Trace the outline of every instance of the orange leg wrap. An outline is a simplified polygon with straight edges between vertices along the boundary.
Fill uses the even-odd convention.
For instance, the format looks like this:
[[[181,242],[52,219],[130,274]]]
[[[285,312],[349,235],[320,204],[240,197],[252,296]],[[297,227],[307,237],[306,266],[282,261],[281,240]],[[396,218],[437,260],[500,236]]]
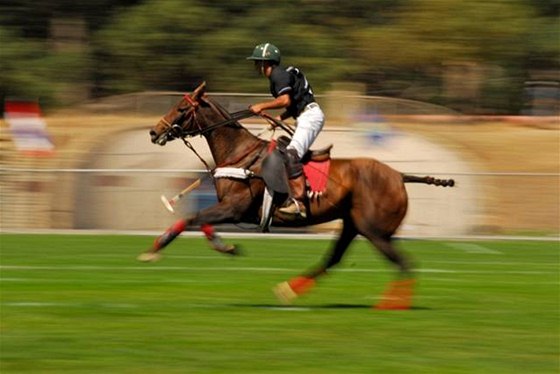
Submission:
[[[415,278],[390,282],[388,289],[384,293],[379,303],[374,308],[378,310],[407,310],[411,308],[412,302],[413,289],[416,282]]]

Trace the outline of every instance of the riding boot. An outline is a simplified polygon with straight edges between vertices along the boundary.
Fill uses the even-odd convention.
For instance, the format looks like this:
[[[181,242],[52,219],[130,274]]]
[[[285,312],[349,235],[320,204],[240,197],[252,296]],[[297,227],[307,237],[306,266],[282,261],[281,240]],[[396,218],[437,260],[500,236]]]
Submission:
[[[298,215],[303,218],[306,218],[306,210],[305,205],[303,202],[305,194],[305,177],[303,173],[302,174],[292,179],[288,180],[291,192],[291,197],[288,201],[288,205],[279,209],[280,212],[287,214]]]
[[[280,213],[297,215],[303,218],[306,218],[305,206],[301,203],[303,200],[305,192],[305,179],[303,171],[303,166],[296,150],[288,148],[284,154],[285,158],[286,169],[288,177],[289,187],[291,192],[290,197],[285,206],[279,209]]]

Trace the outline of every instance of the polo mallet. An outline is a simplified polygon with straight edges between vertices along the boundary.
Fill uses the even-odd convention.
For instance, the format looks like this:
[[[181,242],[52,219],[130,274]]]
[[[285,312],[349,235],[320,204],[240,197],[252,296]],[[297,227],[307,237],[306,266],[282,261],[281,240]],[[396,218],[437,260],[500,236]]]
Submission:
[[[177,194],[177,195],[170,199],[167,199],[164,194],[160,197],[163,204],[168,211],[174,214],[175,213],[174,209],[174,205],[184,196],[200,186],[202,179],[197,179],[197,180]]]

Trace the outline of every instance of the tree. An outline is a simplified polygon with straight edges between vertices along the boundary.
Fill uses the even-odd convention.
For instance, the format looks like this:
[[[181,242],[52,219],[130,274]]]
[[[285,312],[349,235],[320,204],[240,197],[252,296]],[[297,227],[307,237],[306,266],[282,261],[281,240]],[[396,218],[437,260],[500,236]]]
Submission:
[[[10,74],[1,78],[0,87],[3,92],[44,96],[54,103],[54,92],[75,81],[90,82],[95,96],[152,89],[186,90],[206,79],[214,92],[234,90],[264,92],[266,87],[245,58],[256,44],[269,40],[281,48],[285,65],[296,64],[306,72],[317,92],[324,92],[335,81],[357,81],[366,84],[369,93],[412,98],[455,106],[471,111],[489,108],[494,111],[514,112],[519,109],[522,86],[532,69],[560,70],[559,0],[470,0],[357,0],[350,2],[339,0],[290,0],[278,2],[216,0],[211,2],[199,0],[94,0],[83,3],[70,0],[51,0],[39,7],[30,0],[12,0],[1,5],[0,20],[2,30],[2,65]],[[92,38],[82,51],[66,51],[54,54],[48,43],[49,25],[54,16],[83,18]],[[472,73],[475,96],[461,95],[464,88],[454,89],[448,78],[461,67]]]

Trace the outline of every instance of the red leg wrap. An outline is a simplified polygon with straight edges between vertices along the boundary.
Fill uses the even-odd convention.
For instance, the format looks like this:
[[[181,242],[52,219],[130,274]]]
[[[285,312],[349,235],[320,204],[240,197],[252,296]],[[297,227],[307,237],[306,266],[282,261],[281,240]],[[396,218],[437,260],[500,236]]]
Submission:
[[[185,230],[186,226],[186,221],[183,219],[177,221],[163,234],[156,239],[153,246],[153,252],[158,251],[165,247],[173,240]]]
[[[315,279],[301,276],[291,279],[288,283],[290,287],[296,294],[300,295],[308,291],[314,286],[316,282]]]
[[[213,226],[209,224],[204,224],[201,226],[201,230],[204,234],[208,240],[212,240],[212,239],[214,236],[215,231]]]
[[[179,234],[185,230],[186,226],[186,221],[183,219],[177,221],[171,226],[171,230],[176,233]]]

